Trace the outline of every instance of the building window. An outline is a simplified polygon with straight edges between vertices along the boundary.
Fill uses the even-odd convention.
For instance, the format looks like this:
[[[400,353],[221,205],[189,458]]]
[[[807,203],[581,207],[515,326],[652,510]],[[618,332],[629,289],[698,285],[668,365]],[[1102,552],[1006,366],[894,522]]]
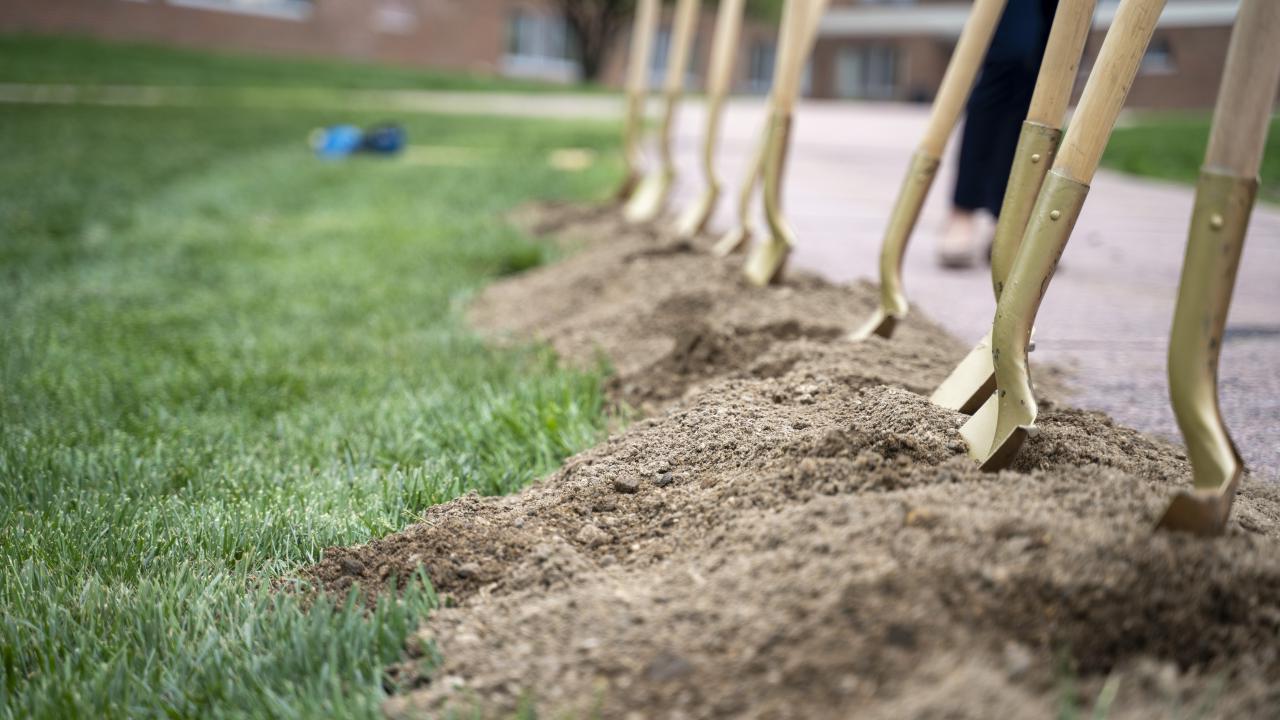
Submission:
[[[749,92],[760,94],[769,92],[771,85],[775,59],[776,47],[774,43],[767,41],[755,41],[750,48],[748,58],[748,69],[747,80]]]
[[[1167,37],[1157,37],[1152,39],[1140,65],[1140,74],[1170,74],[1175,73],[1177,69],[1172,49]]]
[[[655,38],[651,53],[649,82],[652,87],[660,87],[664,82],[667,65],[671,44],[671,30],[667,27],[659,28]]]
[[[383,0],[378,6],[374,14],[373,23],[374,28],[380,32],[392,34],[411,34],[416,30],[419,20],[416,8],[406,0]]]
[[[896,98],[897,82],[898,52],[896,47],[871,45],[841,48],[837,56],[836,67],[836,93],[839,98],[854,99],[888,100]]]
[[[227,12],[290,20],[304,20],[309,18],[313,9],[312,0],[164,0],[168,5],[206,10]]]
[[[655,36],[650,61],[650,73],[649,82],[652,87],[660,87],[665,83],[672,40],[671,28],[667,27],[660,28]],[[695,34],[692,47],[688,51],[688,63],[685,74],[685,84],[697,83],[697,65],[700,49],[701,39]]]
[[[547,12],[540,12],[524,9],[517,9],[509,16],[507,28],[507,45],[503,65],[504,73],[508,75],[566,82],[576,81],[581,74],[569,28],[563,17]]]

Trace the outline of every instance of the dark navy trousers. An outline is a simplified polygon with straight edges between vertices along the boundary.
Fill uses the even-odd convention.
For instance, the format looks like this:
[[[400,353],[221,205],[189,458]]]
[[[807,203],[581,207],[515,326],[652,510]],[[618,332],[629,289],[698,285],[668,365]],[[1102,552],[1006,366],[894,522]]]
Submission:
[[[966,117],[962,133],[954,198],[955,207],[966,210],[986,209],[998,217],[1007,184],[1019,134],[1030,103],[1058,0],[1008,0],[966,108]]]

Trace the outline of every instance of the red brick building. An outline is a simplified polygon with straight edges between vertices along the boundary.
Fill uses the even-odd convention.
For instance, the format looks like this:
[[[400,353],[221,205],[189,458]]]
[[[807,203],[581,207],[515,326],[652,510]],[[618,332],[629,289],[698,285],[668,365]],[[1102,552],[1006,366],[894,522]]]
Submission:
[[[573,81],[579,74],[567,28],[550,0],[0,0],[0,32],[58,33],[216,49],[301,56],[328,56],[477,73]],[[954,0],[835,0],[820,26],[819,37],[806,79],[807,93],[822,98],[922,101],[932,98],[971,3]],[[1131,96],[1131,105],[1150,107],[1206,107],[1213,101],[1238,0],[1170,0]],[[735,90],[755,94],[768,90],[775,46],[774,29],[760,23],[749,23],[739,50]],[[709,2],[700,23],[690,81],[695,87],[707,65],[714,14]],[[1083,66],[1087,70],[1115,10],[1116,0],[1101,0]],[[627,37],[624,32],[606,67],[605,82],[620,84]],[[664,21],[654,62],[654,79],[661,75],[669,23]]]
[[[335,57],[483,74],[495,74],[569,82],[578,79],[579,72],[566,26],[550,0],[1,0],[0,5],[0,32],[54,33],[212,49],[297,56]],[[747,22],[740,53],[737,88],[743,92],[766,89],[771,70],[774,28],[761,23]],[[708,63],[715,11],[709,6],[700,19],[690,81],[697,82]],[[620,84],[628,32],[624,32],[606,67],[605,82]],[[661,51],[654,56],[654,77],[660,77],[665,57]],[[659,32],[658,45],[664,48],[669,34],[669,17]]]

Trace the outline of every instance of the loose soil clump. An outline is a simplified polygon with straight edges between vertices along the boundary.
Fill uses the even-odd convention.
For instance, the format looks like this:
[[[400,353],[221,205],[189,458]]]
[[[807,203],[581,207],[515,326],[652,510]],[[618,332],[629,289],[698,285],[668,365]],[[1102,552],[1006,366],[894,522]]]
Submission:
[[[768,351],[789,342],[806,339],[852,347],[841,339],[869,315],[876,303],[875,289],[869,285],[836,286],[806,273],[791,273],[781,285],[756,289],[742,280],[742,257],[715,259],[705,252],[712,240],[702,237],[689,241],[617,223],[608,239],[560,262],[502,280],[483,291],[468,310],[471,325],[497,339],[547,341],[566,361],[587,366],[605,359],[613,371],[607,391],[616,400],[649,415],[658,412],[711,379],[729,375],[767,377],[785,372],[797,355]],[[891,344],[875,340],[858,349],[864,361],[921,392],[940,381],[947,367],[967,349],[917,312],[903,322]],[[556,227],[573,235],[582,226],[571,219]],[[559,219],[571,212],[557,207],[543,211]],[[600,222],[593,218],[583,222],[593,228]]]
[[[328,591],[386,592],[422,567],[448,602],[429,619],[393,673],[403,690],[385,705],[391,717],[439,717],[450,709],[503,718],[526,705],[549,717],[647,718],[1046,717],[1070,702],[1084,709],[1117,688],[1111,718],[1163,717],[1204,706],[1206,717],[1276,717],[1280,704],[1280,489],[1246,477],[1227,536],[1209,541],[1151,530],[1171,494],[1191,481],[1179,448],[1113,423],[1104,416],[1047,403],[1037,435],[1008,472],[977,471],[956,431],[965,417],[933,406],[926,396],[965,349],[916,314],[893,342],[845,343],[843,333],[871,307],[867,287],[835,288],[808,277],[765,291],[742,288],[726,265],[692,252],[634,254],[663,240],[625,238],[596,246],[560,264],[563,284],[541,269],[496,286],[476,303],[472,318],[486,327],[533,332],[579,363],[603,350],[618,368],[617,396],[655,413],[573,459],[540,483],[508,498],[465,497],[430,509],[421,523],[369,545],[332,551],[308,575]],[[505,318],[520,291],[527,293],[521,319]]]

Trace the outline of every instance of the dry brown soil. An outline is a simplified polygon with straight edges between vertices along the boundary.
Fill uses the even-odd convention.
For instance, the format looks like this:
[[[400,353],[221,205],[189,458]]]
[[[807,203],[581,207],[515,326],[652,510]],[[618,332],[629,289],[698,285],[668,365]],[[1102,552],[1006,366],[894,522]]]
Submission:
[[[785,285],[760,291],[738,283],[735,261],[715,261],[690,244],[627,230],[608,217],[569,207],[543,208],[559,233],[608,228],[610,236],[560,263],[496,283],[474,302],[470,319],[486,333],[545,339],[572,363],[606,356],[617,370],[610,390],[647,416],[518,495],[496,498],[466,497],[431,509],[417,526],[365,546],[332,550],[308,574],[328,591],[394,592],[394,579],[423,568],[450,605],[433,614],[392,672],[402,690],[384,708],[391,717],[439,717],[449,709],[507,718],[524,703],[544,717],[667,718],[1037,718],[1110,703],[1109,718],[1280,717],[1280,488],[1246,478],[1226,537],[1210,541],[1151,531],[1171,492],[1190,481],[1181,450],[1092,413],[1047,403],[1040,428],[1010,471],[984,475],[967,457],[956,431],[964,416],[931,406],[926,395],[964,351],[961,344],[915,314],[892,342],[847,343],[842,337],[871,307],[873,291],[793,275]]]

